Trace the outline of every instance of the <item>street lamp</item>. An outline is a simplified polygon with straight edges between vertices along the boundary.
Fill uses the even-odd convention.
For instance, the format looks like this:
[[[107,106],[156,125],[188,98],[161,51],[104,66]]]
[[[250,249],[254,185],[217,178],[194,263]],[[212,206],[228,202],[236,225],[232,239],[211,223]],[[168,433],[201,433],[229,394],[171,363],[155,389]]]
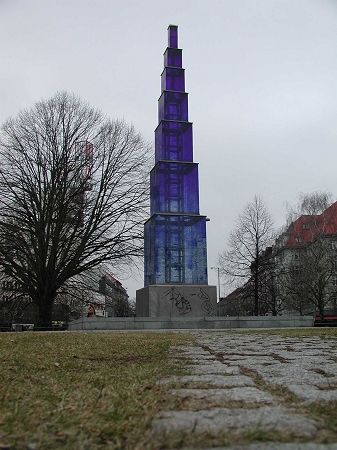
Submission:
[[[220,267],[211,267],[212,270],[217,270],[218,284],[218,304],[220,301]]]

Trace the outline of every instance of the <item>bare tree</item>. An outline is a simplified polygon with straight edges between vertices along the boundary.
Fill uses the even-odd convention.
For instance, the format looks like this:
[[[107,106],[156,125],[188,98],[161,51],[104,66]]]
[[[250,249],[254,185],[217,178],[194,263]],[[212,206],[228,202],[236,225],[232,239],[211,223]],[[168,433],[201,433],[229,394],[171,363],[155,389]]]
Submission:
[[[331,301],[337,294],[337,290],[336,283],[332,283],[335,279],[336,270],[335,269],[335,255],[331,248],[331,241],[323,235],[319,235],[313,242],[301,249],[297,265],[293,273],[293,277],[286,286],[286,288],[290,295],[290,301],[294,299],[299,307],[307,307],[312,304],[323,320],[324,317],[324,310]]]
[[[260,296],[259,300],[260,306],[260,313],[262,312],[265,314],[271,314],[275,316],[279,315],[284,309],[284,303],[281,298],[277,294],[277,289],[275,271],[276,273],[276,266],[274,260],[274,255],[271,247],[267,247],[270,249],[270,254],[266,258],[263,265],[261,265],[259,285],[260,287]]]
[[[298,264],[292,263],[287,269],[282,271],[278,276],[281,287],[278,292],[278,296],[281,302],[286,306],[288,310],[297,312],[301,315],[313,310],[314,306],[310,301],[310,296],[308,290],[308,279],[303,267]]]
[[[15,321],[20,321],[25,320],[26,316],[30,317],[34,316],[34,312],[32,311],[31,304],[32,302],[30,298],[26,296],[21,293],[21,286],[16,282],[15,282],[7,276],[0,272],[0,323],[11,323]]]
[[[312,215],[312,216],[320,214],[329,207],[332,203],[332,194],[328,192],[316,191],[310,193],[300,193],[299,200],[296,206],[287,205],[287,225],[299,218],[302,215]]]
[[[232,282],[239,279],[242,283],[250,279],[249,285],[252,287],[252,293],[254,300],[254,315],[259,315],[260,285],[262,273],[266,268],[266,259],[262,257],[263,252],[273,239],[273,223],[270,215],[261,197],[255,196],[252,202],[248,203],[243,212],[239,215],[236,228],[231,232],[228,243],[228,249],[223,252],[219,258],[219,263],[223,274],[230,278]]]
[[[50,326],[53,305],[58,292],[69,279],[106,261],[115,264],[128,264],[142,253],[143,222],[148,201],[148,147],[134,129],[123,122],[107,120],[100,113],[73,95],[61,93],[48,100],[39,102],[31,109],[23,112],[15,119],[9,119],[1,128],[0,143],[0,262],[8,276],[22,285],[23,294],[27,294],[39,308],[39,326]]]
[[[336,288],[332,284],[335,274],[335,256],[331,248],[332,241],[331,228],[334,222],[334,211],[325,212],[332,202],[331,193],[316,191],[316,192],[300,195],[300,199],[296,207],[288,210],[288,225],[285,235],[294,233],[294,228],[296,221],[302,215],[306,216],[300,224],[307,234],[304,241],[299,235],[296,247],[291,250],[291,263],[285,265],[278,275],[279,292],[288,308],[295,310],[302,314],[310,312],[315,308],[323,318],[324,309],[330,302],[332,297],[336,296]]]

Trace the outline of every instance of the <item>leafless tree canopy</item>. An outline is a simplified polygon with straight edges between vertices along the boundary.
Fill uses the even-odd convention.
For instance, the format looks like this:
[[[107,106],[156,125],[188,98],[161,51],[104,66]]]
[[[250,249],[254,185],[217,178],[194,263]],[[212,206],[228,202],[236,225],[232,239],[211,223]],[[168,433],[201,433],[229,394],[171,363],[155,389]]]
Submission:
[[[301,193],[297,205],[293,206],[287,205],[287,225],[299,218],[302,215],[316,215],[320,214],[332,204],[332,194],[328,192],[315,191],[311,193]]]
[[[255,303],[254,306],[254,314],[258,315],[259,285],[261,277],[261,271],[266,262],[262,255],[263,251],[270,245],[273,237],[273,223],[270,215],[261,197],[255,196],[252,202],[248,203],[243,212],[239,215],[236,228],[231,232],[228,244],[228,249],[223,252],[219,258],[219,263],[222,269],[222,273],[234,281],[241,278],[241,284],[252,276]]]
[[[125,263],[142,254],[143,221],[148,201],[148,147],[134,129],[123,122],[106,120],[102,114],[74,96],[62,93],[46,101],[39,102],[30,110],[22,112],[16,119],[10,119],[3,125],[0,138],[0,263],[8,276],[21,283],[23,292],[29,295],[39,308],[41,324],[49,324],[51,320],[51,308],[58,291],[67,280],[105,261]]]
[[[287,306],[297,311],[301,314],[311,309],[311,311],[316,310],[323,320],[325,309],[337,295],[337,289],[336,284],[331,284],[336,272],[336,250],[331,247],[331,241],[323,235],[319,235],[312,243],[301,249],[298,259],[281,278],[285,294],[285,302]]]

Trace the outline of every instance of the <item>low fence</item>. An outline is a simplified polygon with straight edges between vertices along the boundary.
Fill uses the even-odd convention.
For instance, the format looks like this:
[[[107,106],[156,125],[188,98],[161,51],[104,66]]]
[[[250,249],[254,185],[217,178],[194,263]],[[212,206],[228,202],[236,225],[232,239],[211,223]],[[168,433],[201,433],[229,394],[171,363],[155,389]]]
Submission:
[[[223,317],[181,318],[167,318],[137,317],[117,318],[113,317],[109,318],[99,317],[84,318],[72,321],[68,325],[68,330],[147,330],[180,329],[223,329],[246,328],[276,328],[299,327],[313,327],[313,316],[293,316],[259,316],[237,317]]]

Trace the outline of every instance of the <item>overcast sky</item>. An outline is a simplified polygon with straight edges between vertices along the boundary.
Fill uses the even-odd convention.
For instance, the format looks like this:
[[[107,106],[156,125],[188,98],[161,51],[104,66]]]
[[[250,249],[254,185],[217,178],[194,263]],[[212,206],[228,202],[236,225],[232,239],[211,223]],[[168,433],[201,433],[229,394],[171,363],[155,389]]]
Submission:
[[[223,248],[238,215],[255,194],[260,194],[267,204],[277,227],[285,222],[286,202],[296,203],[299,192],[328,191],[336,198],[337,144],[337,0],[74,0],[0,0],[0,122],[60,90],[74,92],[113,118],[123,118],[135,126],[147,140],[153,141],[157,118],[157,100],[160,95],[160,76],[163,66],[163,53],[167,44],[167,26],[175,23],[179,28],[179,47],[183,49],[183,65],[186,70],[186,89],[189,94],[189,118],[194,124],[194,161],[199,162],[201,213],[208,215],[208,266],[216,266],[218,254]],[[125,281],[123,274],[117,273],[133,298],[136,288],[142,287],[142,272]],[[209,284],[217,284],[216,272],[209,269]]]

